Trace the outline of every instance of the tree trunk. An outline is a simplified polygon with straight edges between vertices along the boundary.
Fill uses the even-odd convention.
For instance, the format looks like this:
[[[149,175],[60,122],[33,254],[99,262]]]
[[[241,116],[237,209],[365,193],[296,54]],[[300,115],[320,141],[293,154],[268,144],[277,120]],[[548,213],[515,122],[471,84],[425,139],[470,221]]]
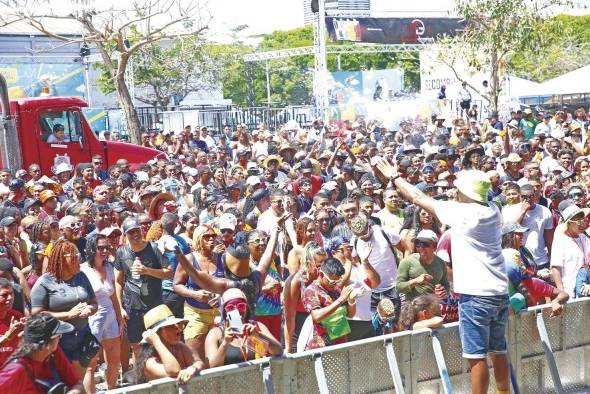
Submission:
[[[499,60],[496,52],[492,52],[491,60],[491,64],[492,70],[491,68],[490,89],[490,107],[491,111],[496,112],[498,111],[498,99],[500,91],[499,70]]]
[[[139,118],[130,94],[127,86],[125,82],[125,69],[127,65],[128,58],[122,54],[121,54],[115,79],[117,93],[120,104],[124,113],[130,142],[138,145],[141,144],[141,135]]]

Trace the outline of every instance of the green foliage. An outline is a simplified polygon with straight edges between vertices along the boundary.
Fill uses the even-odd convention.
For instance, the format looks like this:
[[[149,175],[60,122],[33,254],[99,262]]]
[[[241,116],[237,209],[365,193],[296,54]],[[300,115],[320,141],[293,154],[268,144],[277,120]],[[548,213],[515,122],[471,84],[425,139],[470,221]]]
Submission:
[[[533,2],[526,0],[455,0],[456,13],[469,22],[463,34],[450,38],[445,38],[438,43],[440,50],[439,59],[453,69],[459,80],[465,80],[466,75],[462,75],[461,69],[466,62],[472,70],[489,72],[490,92],[483,92],[479,86],[469,86],[490,100],[492,109],[497,109],[498,96],[501,89],[500,83],[501,75],[505,70],[507,62],[513,55],[543,48],[545,44],[542,29],[545,20],[541,17],[552,5],[563,3],[563,0],[540,0]]]
[[[579,16],[563,15],[558,15],[537,26],[538,34],[542,40],[542,45],[516,53],[510,58],[509,69],[512,74],[524,78],[542,82],[578,68],[590,64],[590,15]]]
[[[307,55],[272,60],[268,61],[270,78],[271,104],[277,106],[310,104],[312,97],[312,89],[314,62],[313,56]],[[266,64],[262,62],[256,62],[245,64],[235,57],[236,62],[230,65],[223,80],[225,97],[232,99],[234,103],[242,105],[263,105],[267,103],[266,79]],[[401,67],[405,70],[406,89],[416,90],[420,87],[419,72],[419,64],[417,54],[397,53],[387,53],[365,54],[346,53],[340,55],[341,71],[372,70]],[[265,51],[303,47],[313,45],[313,29],[311,25],[286,31],[277,31],[264,36],[256,48],[250,48],[243,46],[237,46],[246,53],[257,51]],[[327,57],[327,63],[329,71],[338,71],[337,55],[330,53]],[[253,94],[249,103],[247,91],[250,87]],[[247,77],[248,69],[252,77],[250,82]],[[225,51],[230,48],[235,46],[225,46]]]

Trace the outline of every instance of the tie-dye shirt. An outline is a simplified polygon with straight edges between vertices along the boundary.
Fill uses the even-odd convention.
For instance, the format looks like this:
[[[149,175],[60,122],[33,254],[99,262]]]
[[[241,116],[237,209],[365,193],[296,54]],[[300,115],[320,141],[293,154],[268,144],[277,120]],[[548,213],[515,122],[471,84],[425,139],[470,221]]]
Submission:
[[[281,304],[281,289],[276,287],[275,287],[269,291],[260,292],[256,301],[255,316],[270,316],[279,315],[282,313]],[[276,268],[275,263],[272,263],[268,271],[267,277],[280,282],[281,278]]]

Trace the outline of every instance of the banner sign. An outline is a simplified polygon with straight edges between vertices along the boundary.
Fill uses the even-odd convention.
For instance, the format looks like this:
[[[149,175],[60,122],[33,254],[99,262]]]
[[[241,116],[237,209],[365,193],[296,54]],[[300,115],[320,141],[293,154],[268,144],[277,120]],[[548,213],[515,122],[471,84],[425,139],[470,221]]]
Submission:
[[[465,25],[465,21],[459,18],[342,18],[326,17],[326,25],[331,41],[348,41],[364,43],[395,44],[413,44],[433,42],[438,36],[445,35],[454,36],[461,33]]]

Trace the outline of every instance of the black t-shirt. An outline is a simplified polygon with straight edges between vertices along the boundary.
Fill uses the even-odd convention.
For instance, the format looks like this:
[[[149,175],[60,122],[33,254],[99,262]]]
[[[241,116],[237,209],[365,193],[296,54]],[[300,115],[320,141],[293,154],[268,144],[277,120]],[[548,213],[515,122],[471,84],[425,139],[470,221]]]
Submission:
[[[169,263],[156,246],[151,243],[147,243],[144,249],[138,252],[134,252],[130,247],[126,245],[118,249],[116,253],[115,264],[115,270],[123,271],[125,278],[123,293],[123,307],[128,310],[130,309],[147,311],[162,303],[162,280],[148,275],[141,275],[139,279],[133,279],[131,269],[136,257],[138,257],[143,265],[149,268],[160,269],[168,267]]]

